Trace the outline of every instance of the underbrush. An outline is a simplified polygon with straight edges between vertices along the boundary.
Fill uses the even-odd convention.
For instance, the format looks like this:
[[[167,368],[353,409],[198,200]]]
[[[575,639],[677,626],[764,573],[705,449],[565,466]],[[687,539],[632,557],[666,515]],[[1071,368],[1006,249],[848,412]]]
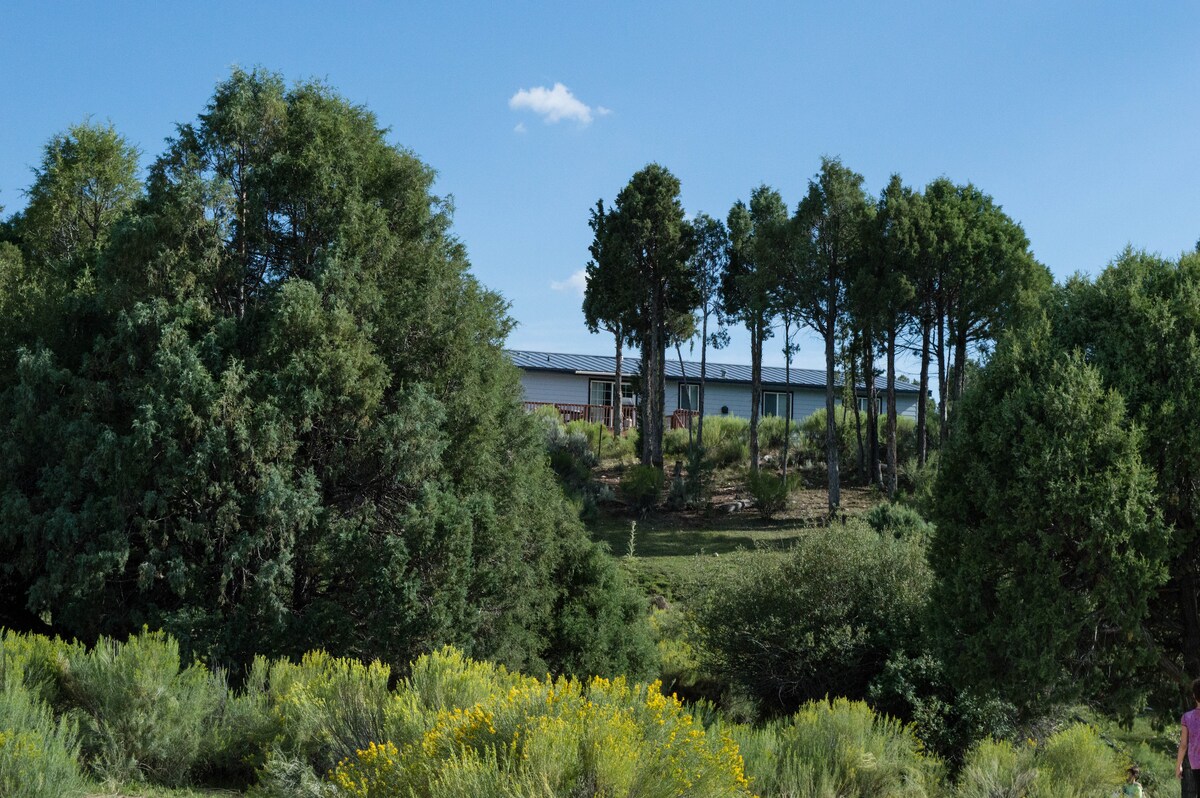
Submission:
[[[36,636],[3,633],[0,647],[0,794],[14,798],[80,798],[87,777],[110,785],[141,781],[137,795],[162,784],[217,785],[248,789],[247,798],[408,798],[412,796],[655,796],[904,797],[1024,795],[1028,798],[1098,798],[1109,794],[1126,763],[1088,725],[1071,725],[1037,743],[980,742],[968,753],[956,786],[947,782],[942,761],[925,751],[912,727],[875,712],[862,702],[840,699],[809,701],[793,713],[757,726],[733,723],[704,701],[691,710],[659,684],[614,679],[535,678],[473,660],[451,647],[420,657],[398,681],[387,666],[311,652],[299,661],[256,659],[239,690],[201,664],[180,662],[176,641],[160,633],[144,632],[123,642],[104,639],[93,649]],[[680,616],[667,613],[659,617],[661,655],[683,687],[697,678],[698,655],[679,643]]]

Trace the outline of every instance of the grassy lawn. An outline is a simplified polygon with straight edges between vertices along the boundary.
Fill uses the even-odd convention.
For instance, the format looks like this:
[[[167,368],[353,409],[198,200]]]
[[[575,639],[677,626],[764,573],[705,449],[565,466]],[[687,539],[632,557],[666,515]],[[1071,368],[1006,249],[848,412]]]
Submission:
[[[640,520],[628,515],[607,515],[589,526],[593,539],[606,544],[647,595],[662,595],[673,601],[687,601],[695,585],[723,566],[721,557],[737,551],[757,551],[764,557],[777,556],[802,536],[820,532],[820,517],[826,502],[826,491],[806,489],[794,494],[788,511],[773,521],[764,521],[750,508],[729,514],[659,513]],[[872,490],[851,488],[844,490],[844,506],[848,514],[859,514],[881,500]],[[633,557],[629,556],[631,525],[634,521]]]

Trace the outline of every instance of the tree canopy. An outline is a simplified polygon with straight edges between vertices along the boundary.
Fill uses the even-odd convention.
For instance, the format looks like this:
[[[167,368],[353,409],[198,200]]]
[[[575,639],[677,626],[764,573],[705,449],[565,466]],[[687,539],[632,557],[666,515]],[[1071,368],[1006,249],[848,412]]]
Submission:
[[[241,664],[255,653],[290,654],[317,647],[400,663],[447,642],[518,667],[634,672],[644,665],[639,609],[607,558],[597,557],[547,468],[537,429],[521,410],[518,376],[500,347],[512,324],[504,300],[471,277],[464,247],[450,232],[451,206],[431,192],[435,172],[409,152],[390,144],[373,114],[319,83],[288,85],[275,73],[234,71],[195,122],[183,125],[151,167],[143,193],[111,161],[129,155],[107,128],[74,129],[47,150],[84,152],[68,171],[49,158],[39,170],[16,245],[0,249],[0,307],[33,286],[18,265],[44,261],[62,269],[86,242],[96,277],[90,303],[53,300],[64,326],[87,334],[48,340],[22,318],[4,318],[0,338],[17,358],[0,377],[0,575],[4,596],[59,631],[89,639],[149,625],[162,628],[214,663]],[[108,186],[113,173],[124,191],[102,192],[104,212],[81,217],[87,234],[59,235],[75,206],[58,202],[61,185]],[[86,222],[97,217],[104,231],[94,235]],[[80,146],[98,137],[108,148]]]

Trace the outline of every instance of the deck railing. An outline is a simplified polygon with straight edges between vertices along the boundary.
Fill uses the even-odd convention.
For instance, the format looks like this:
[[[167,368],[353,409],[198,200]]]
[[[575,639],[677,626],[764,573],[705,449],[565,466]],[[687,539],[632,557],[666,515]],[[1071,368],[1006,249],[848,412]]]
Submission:
[[[700,416],[699,411],[692,411],[684,409],[677,409],[672,414],[670,418],[670,429],[687,429],[692,427],[695,421]]]
[[[614,416],[614,408],[609,405],[602,405],[567,403],[537,402],[528,402],[524,403],[526,410],[532,411],[542,407],[553,407],[558,411],[563,424],[571,421],[582,420],[600,424],[611,429]],[[621,408],[621,432],[627,432],[635,428],[637,424],[637,416],[636,407],[624,404]]]

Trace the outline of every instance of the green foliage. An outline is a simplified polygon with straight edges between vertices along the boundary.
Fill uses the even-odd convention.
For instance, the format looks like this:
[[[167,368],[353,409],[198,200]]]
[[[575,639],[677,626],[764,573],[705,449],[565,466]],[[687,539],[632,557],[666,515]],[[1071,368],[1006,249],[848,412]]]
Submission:
[[[633,457],[635,453],[633,436],[627,435],[613,435],[610,430],[598,422],[592,422],[584,420],[570,421],[566,426],[567,432],[582,434],[590,444],[593,452],[598,451],[600,460],[625,460]]]
[[[750,553],[732,554],[732,564],[709,577],[695,606],[697,635],[707,668],[714,676],[751,694],[769,711],[791,711],[802,702],[831,694],[861,699],[892,653],[917,644],[920,616],[923,611],[931,578],[923,547],[918,540],[883,537],[863,525],[852,524],[816,531],[800,539],[787,556],[764,562]]]
[[[1000,739],[1012,737],[1016,732],[1016,708],[991,694],[980,694],[967,686],[954,684],[943,661],[929,651],[913,655],[899,650],[891,655],[881,671],[871,682],[866,698],[876,710],[911,721],[914,731],[925,747],[953,765],[959,765],[967,751],[980,740],[993,737]]]
[[[713,416],[705,420],[704,429],[704,450],[708,462],[715,468],[745,465],[749,460],[749,420],[731,416]]]
[[[144,779],[159,784],[186,785],[191,771],[205,753],[209,730],[224,696],[225,686],[200,665],[181,666],[178,643],[160,632],[143,632],[122,643],[103,637],[90,652],[75,651],[63,676],[63,691],[73,705],[82,709],[82,755],[92,770],[102,778],[119,783]]]
[[[841,468],[848,471],[857,467],[858,456],[853,413],[838,406],[834,416],[839,463]],[[826,413],[824,409],[819,409],[801,421],[802,435],[809,449],[824,452],[826,445]]]
[[[755,506],[762,518],[768,520],[786,509],[790,497],[800,484],[799,475],[790,474],[786,477],[766,471],[751,472],[747,473],[747,488],[754,500]]]
[[[762,796],[836,796],[848,798],[932,798],[941,794],[942,767],[938,760],[922,753],[921,745],[908,727],[893,719],[876,714],[865,703],[840,699],[807,703],[792,716],[768,722],[757,728],[734,726],[727,730],[740,746],[753,789]]]
[[[1116,754],[1099,736],[1093,727],[1075,723],[1054,734],[1040,744],[1031,741],[1018,745],[1002,741],[984,740],[969,753],[958,779],[956,798],[1108,798],[1123,780],[1122,765]]]
[[[621,494],[634,509],[644,512],[654,508],[657,504],[661,495],[664,484],[664,475],[661,469],[646,465],[639,465],[628,469],[621,479],[620,486]]]
[[[305,761],[318,773],[323,773],[373,740],[381,739],[384,723],[384,709],[389,699],[390,668],[376,661],[368,664],[350,659],[333,657],[320,651],[306,653],[298,664],[287,661],[256,662],[256,668],[261,669],[260,682],[265,684],[266,713],[275,723],[274,734],[266,740],[272,750]],[[252,672],[251,686],[256,681]]]
[[[916,538],[925,542],[933,535],[934,527],[920,515],[918,511],[906,505],[887,502],[875,505],[865,514],[864,519],[869,526],[881,535],[890,535],[897,538]]]
[[[8,798],[77,798],[85,793],[77,759],[78,739],[75,726],[69,719],[55,720],[49,707],[41,701],[35,691],[26,686],[21,666],[15,661],[4,657],[0,662],[0,794]]]
[[[389,141],[374,115],[319,83],[286,84],[277,74],[235,70],[194,123],[184,125],[152,167],[144,191],[124,178],[131,152],[110,129],[77,128],[52,141],[35,181],[17,245],[0,247],[0,309],[43,294],[46,322],[21,314],[0,319],[0,344],[20,355],[0,370],[0,619],[27,630],[52,617],[53,631],[85,640],[130,634],[144,624],[173,633],[185,653],[240,671],[258,654],[295,656],[318,647],[402,666],[422,651],[453,642],[517,666],[557,670],[567,661],[605,662],[590,639],[561,631],[553,608],[574,606],[554,579],[585,558],[586,535],[547,467],[540,427],[521,410],[519,376],[502,349],[511,324],[502,298],[474,281],[463,248],[450,232],[450,206],[432,194],[433,170]],[[82,261],[65,198],[81,183],[116,186]],[[80,277],[58,293],[44,291],[44,272]]]
[[[937,579],[932,604],[941,638],[951,642],[949,662],[968,684],[1000,690],[1005,697],[1035,712],[1051,703],[1086,697],[1127,713],[1141,708],[1158,655],[1141,641],[1140,626],[1148,616],[1148,602],[1166,577],[1167,533],[1153,506],[1153,477],[1139,459],[1140,433],[1127,422],[1122,398],[1102,386],[1097,372],[1080,357],[1055,351],[1043,326],[1033,328],[1022,338],[1008,338],[974,381],[958,407],[953,436],[940,458],[932,560]]]
[[[1103,387],[1120,393],[1130,418],[1141,429],[1141,462],[1153,470],[1157,488],[1155,501],[1169,527],[1169,541],[1161,549],[1170,553],[1168,584],[1151,595],[1150,609],[1141,626],[1148,634],[1146,648],[1153,646],[1168,665],[1155,675],[1147,673],[1137,679],[1154,687],[1153,704],[1163,707],[1178,705],[1181,684],[1200,673],[1200,618],[1190,611],[1200,595],[1200,582],[1195,577],[1197,542],[1200,538],[1200,483],[1194,478],[1200,454],[1200,426],[1192,422],[1200,413],[1200,393],[1195,382],[1200,366],[1200,256],[1192,252],[1174,260],[1127,248],[1093,281],[1079,276],[1068,280],[1050,305],[1055,344],[1068,351],[1079,349],[1099,375]]]

